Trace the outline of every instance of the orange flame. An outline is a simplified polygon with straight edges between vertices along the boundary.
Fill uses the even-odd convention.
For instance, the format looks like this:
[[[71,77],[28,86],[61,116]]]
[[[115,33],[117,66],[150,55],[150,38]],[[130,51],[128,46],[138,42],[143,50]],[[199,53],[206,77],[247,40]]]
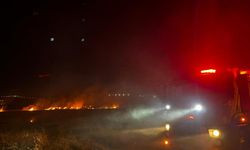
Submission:
[[[22,110],[25,111],[34,111],[38,110],[38,107],[34,105],[30,105],[28,106],[23,108]]]
[[[56,100],[56,102],[50,102],[53,100],[42,99],[40,100],[36,103],[37,104],[27,106],[22,109],[24,111],[29,111],[46,110],[54,110],[69,109],[74,110],[72,109],[76,110],[81,109],[84,107],[84,103],[83,100],[66,101],[64,99],[60,100]]]
[[[115,103],[112,103],[107,101],[100,103],[95,103],[92,97],[76,97],[71,100],[63,98],[61,99],[40,99],[35,103],[37,104],[27,106],[22,109],[24,111],[31,111],[44,110],[48,111],[59,110],[71,110],[90,109],[119,109],[119,105]],[[87,105],[83,99],[88,99],[89,103],[88,101]]]

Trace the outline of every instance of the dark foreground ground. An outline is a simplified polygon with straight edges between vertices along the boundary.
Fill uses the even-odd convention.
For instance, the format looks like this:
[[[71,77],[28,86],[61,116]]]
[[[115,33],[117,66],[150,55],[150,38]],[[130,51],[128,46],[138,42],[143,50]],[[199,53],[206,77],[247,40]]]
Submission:
[[[214,146],[207,133],[203,133],[194,135],[179,137],[172,140],[169,146],[164,145],[162,134],[164,131],[164,125],[162,121],[157,122],[152,118],[133,118],[129,112],[125,110],[62,110],[60,111],[46,111],[24,112],[6,112],[0,113],[0,149],[5,150],[52,150],[65,150],[69,149],[76,150],[163,150],[167,149],[186,150],[216,150],[223,149]],[[240,147],[235,148],[240,150]]]

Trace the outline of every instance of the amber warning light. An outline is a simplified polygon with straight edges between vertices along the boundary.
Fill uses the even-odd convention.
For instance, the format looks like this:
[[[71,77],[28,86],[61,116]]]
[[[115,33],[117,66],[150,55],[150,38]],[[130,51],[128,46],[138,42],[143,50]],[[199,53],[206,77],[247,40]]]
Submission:
[[[216,69],[208,69],[206,70],[201,70],[200,73],[203,74],[215,74],[216,73]]]

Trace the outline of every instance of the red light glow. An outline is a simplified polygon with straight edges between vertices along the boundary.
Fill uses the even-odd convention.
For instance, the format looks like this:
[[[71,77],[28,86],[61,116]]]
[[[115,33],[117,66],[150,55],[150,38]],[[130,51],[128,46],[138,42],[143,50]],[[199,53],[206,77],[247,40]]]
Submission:
[[[243,75],[247,74],[247,71],[240,71],[240,74]]]
[[[250,70],[241,70],[240,73],[240,75],[243,75],[250,74]]]
[[[192,115],[190,115],[186,118],[189,120],[194,120],[196,118]]]
[[[203,74],[215,74],[216,73],[216,69],[208,69],[206,70],[201,70],[200,73]]]
[[[245,122],[247,120],[243,117],[241,117],[240,120],[241,122]]]

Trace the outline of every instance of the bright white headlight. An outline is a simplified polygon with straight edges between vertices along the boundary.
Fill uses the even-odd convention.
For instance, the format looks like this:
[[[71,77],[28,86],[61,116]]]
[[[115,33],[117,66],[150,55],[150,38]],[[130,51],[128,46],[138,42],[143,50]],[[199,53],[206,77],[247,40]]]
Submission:
[[[165,127],[167,132],[168,131],[170,130],[170,124],[166,124]]]
[[[171,107],[170,105],[166,105],[165,107],[168,111],[169,109],[170,111]]]
[[[214,129],[213,134],[215,137],[219,137],[220,135],[220,134],[219,130],[215,130]]]
[[[221,136],[221,131],[217,129],[211,129],[207,130],[209,131],[209,136],[212,138],[220,138]]]
[[[194,106],[194,110],[198,111],[202,111],[203,109],[202,105],[198,104]]]

